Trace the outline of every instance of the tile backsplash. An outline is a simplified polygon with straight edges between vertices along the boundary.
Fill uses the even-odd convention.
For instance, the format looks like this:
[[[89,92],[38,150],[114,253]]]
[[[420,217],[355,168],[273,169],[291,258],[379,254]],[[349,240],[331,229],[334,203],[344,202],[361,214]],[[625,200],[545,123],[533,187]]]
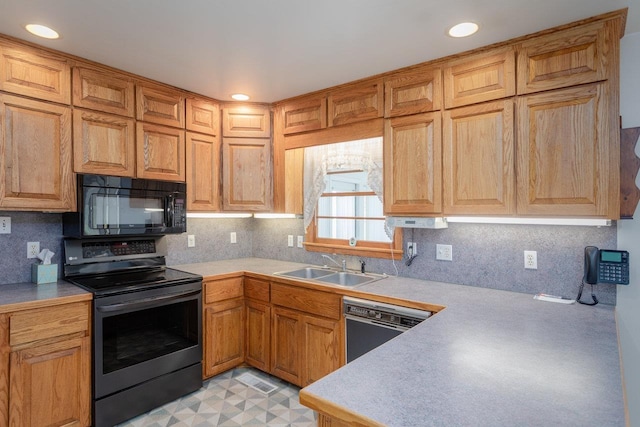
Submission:
[[[617,244],[616,227],[468,224],[455,223],[442,230],[404,229],[404,240],[417,242],[418,255],[409,267],[404,260],[392,261],[371,258],[365,259],[368,271],[408,277],[529,293],[543,292],[575,298],[583,272],[583,248],[588,245],[615,249]],[[246,257],[250,256],[324,265],[321,254],[287,246],[287,235],[304,236],[302,219],[189,219],[186,234],[166,236],[168,249],[167,264],[174,265]],[[62,263],[62,223],[60,214],[13,212],[0,212],[0,216],[10,216],[12,221],[12,234],[0,235],[1,283],[30,282],[30,266],[34,261],[26,258],[27,241],[39,241],[41,248],[48,248],[55,252],[54,262]],[[595,288],[599,300],[606,304],[616,304],[616,286],[598,284]],[[453,249],[453,261],[435,261],[435,244],[450,244]],[[537,251],[538,270],[524,270],[524,249]],[[359,268],[358,257],[346,257],[349,268]],[[195,235],[196,247],[187,247],[188,233]],[[235,232],[237,243],[230,243],[230,232]],[[591,289],[587,288],[583,296],[587,300]],[[59,269],[62,275],[62,264]]]

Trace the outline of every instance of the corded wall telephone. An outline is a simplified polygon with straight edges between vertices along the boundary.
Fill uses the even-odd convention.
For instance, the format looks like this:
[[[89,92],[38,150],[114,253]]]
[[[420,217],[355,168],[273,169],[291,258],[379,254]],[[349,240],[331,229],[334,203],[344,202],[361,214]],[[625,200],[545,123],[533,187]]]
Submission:
[[[589,305],[594,305],[598,304],[598,300],[595,295],[593,285],[600,283],[629,285],[629,254],[627,251],[609,250],[601,250],[593,246],[586,246],[584,253],[584,275],[576,301],[582,304]],[[591,303],[580,301],[585,283],[592,285],[591,294],[593,302]]]
[[[605,283],[627,285],[629,284],[629,254],[627,251],[609,250],[601,250],[593,246],[587,246],[585,249],[584,282],[590,284]]]

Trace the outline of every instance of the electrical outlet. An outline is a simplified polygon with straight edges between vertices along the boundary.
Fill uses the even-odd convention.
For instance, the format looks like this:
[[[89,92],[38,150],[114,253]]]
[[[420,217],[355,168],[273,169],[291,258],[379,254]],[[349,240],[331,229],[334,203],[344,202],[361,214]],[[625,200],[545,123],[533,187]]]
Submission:
[[[0,234],[10,234],[11,232],[11,217],[0,217]]]
[[[304,236],[300,235],[298,236],[297,237],[297,247],[299,248],[303,248],[303,237]]]
[[[417,255],[417,244],[414,242],[407,242],[407,244],[406,257],[409,258]]]
[[[38,242],[28,242],[27,245],[27,258],[31,259],[32,258],[36,258],[40,251],[40,243]]]
[[[287,238],[287,243],[288,247],[292,247],[294,246],[294,242],[293,235],[288,235]]]
[[[191,234],[186,237],[188,237],[187,241],[188,247],[195,247],[195,235]]]
[[[524,268],[527,269],[537,269],[537,252],[535,251],[529,251],[525,250],[524,253]]]
[[[234,244],[237,243],[237,237],[236,232],[230,232],[230,243]]]
[[[448,245],[438,244],[436,246],[436,259],[439,260],[452,261],[452,245]]]

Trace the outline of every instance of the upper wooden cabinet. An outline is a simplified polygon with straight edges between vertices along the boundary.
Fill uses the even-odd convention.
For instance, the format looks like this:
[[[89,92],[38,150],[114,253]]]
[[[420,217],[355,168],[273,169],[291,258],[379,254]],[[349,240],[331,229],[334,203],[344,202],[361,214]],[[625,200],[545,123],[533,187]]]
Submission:
[[[134,83],[132,79],[124,75],[80,67],[73,68],[73,105],[75,106],[133,118],[135,114],[135,98]]]
[[[447,63],[444,69],[444,94],[445,108],[451,108],[504,98],[515,95],[516,91],[515,66],[515,55],[513,46],[472,55],[467,55],[459,59]]]
[[[515,213],[515,164],[514,141],[514,103],[512,99],[497,101],[444,111],[443,168],[443,194],[445,214],[464,214],[509,215]]]
[[[185,166],[185,131],[177,129],[139,122],[136,125],[136,169],[138,178],[144,178],[184,182],[186,177]]]
[[[223,137],[268,138],[271,136],[271,116],[269,106],[255,106],[231,106],[223,108]]]
[[[178,91],[174,91],[161,87],[141,85],[136,85],[136,117],[138,120],[174,127],[181,128],[185,128],[185,99],[183,93]]]
[[[619,144],[617,124],[617,109],[610,105],[609,82],[519,97],[517,107],[517,213],[523,215],[560,216],[591,216],[613,218],[619,218]]]
[[[440,110],[442,105],[442,73],[440,68],[432,67],[422,67],[412,70],[403,72],[385,79],[385,117],[393,117]]]
[[[335,90],[329,93],[328,98],[328,126],[335,126],[374,118],[383,117],[383,110],[384,106],[383,99],[384,88],[382,79],[377,79],[368,82]]]
[[[304,148],[285,150],[285,213],[303,214],[304,196]]]
[[[2,133],[0,137],[0,208],[13,210],[68,211],[75,210],[75,187],[72,170],[71,111],[69,107],[32,100],[0,93],[0,129]]]
[[[289,102],[281,106],[283,117],[283,133],[288,134],[323,129],[327,127],[327,101],[325,96],[320,96],[309,99],[305,99]]]
[[[187,130],[213,135],[220,135],[220,109],[218,104],[212,101],[200,99],[188,98],[186,100],[186,126]]]
[[[441,130],[441,112],[434,112],[389,119],[385,120],[385,132],[383,144],[384,156],[384,212],[388,215],[414,215],[440,213],[442,209],[442,191],[441,156],[442,141]]]
[[[71,95],[71,76],[70,67],[65,59],[40,51],[31,50],[27,48],[17,49],[0,44],[0,90],[59,103],[70,104]]]
[[[74,171],[78,173],[85,173],[135,177],[135,119],[76,109],[73,114],[74,160]]]
[[[259,211],[271,209],[272,202],[271,177],[271,148],[269,139],[251,138],[223,138],[222,148],[223,164],[223,197],[222,204],[223,210],[244,210]]]
[[[220,210],[220,142],[219,137],[208,135],[198,134],[191,132],[186,132],[186,172],[187,194],[187,211],[216,211]]]
[[[608,56],[613,52],[611,43],[617,43],[618,38],[614,35],[607,33],[608,25],[604,22],[598,22],[593,24],[536,38],[523,42],[518,49],[518,94],[524,94],[604,80],[607,76]]]

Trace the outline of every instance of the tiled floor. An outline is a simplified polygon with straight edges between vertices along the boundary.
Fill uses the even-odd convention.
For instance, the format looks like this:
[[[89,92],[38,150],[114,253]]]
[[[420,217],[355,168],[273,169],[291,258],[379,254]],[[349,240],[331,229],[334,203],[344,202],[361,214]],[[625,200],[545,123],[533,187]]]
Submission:
[[[270,426],[313,427],[317,425],[313,411],[301,405],[298,400],[298,388],[288,383],[251,368],[237,368],[205,381],[202,389],[126,422],[120,427],[142,427],[193,426],[204,427],[217,426],[224,427],[247,426]],[[235,378],[249,371],[260,378],[279,387],[267,395],[240,382]]]

